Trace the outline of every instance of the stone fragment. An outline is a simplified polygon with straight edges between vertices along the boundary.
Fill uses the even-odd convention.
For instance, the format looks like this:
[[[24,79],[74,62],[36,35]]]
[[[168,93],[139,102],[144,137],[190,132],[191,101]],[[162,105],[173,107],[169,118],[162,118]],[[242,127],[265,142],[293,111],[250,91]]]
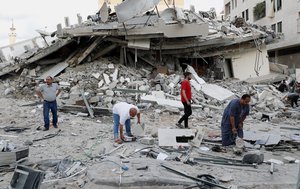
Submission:
[[[98,84],[98,88],[101,88],[103,86],[104,82],[102,79]]]
[[[145,138],[141,138],[140,141],[141,144],[149,145],[153,145],[155,141],[155,139],[151,137],[143,137]]]
[[[101,74],[99,73],[94,73],[91,75],[97,79],[99,79],[99,78]]]
[[[103,74],[104,80],[106,84],[109,84],[111,82],[108,75],[104,73]]]
[[[110,90],[106,90],[105,93],[107,96],[114,96],[114,91]]]

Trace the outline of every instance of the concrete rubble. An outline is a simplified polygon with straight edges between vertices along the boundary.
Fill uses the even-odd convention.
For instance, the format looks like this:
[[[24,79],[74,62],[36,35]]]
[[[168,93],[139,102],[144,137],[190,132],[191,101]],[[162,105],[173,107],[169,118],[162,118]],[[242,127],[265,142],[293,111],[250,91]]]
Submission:
[[[128,0],[115,7],[116,13],[110,13],[106,4],[102,6],[99,14],[91,15],[86,22],[78,14],[79,24],[64,28],[59,24],[56,31],[50,35],[57,37],[52,43],[41,48],[35,47],[10,59],[4,56],[0,60],[0,104],[0,187],[7,188],[11,185],[22,187],[16,176],[21,177],[19,169],[34,175],[37,188],[157,188],[247,188],[295,188],[299,164],[300,124],[300,107],[292,108],[284,98],[286,94],[278,91],[275,87],[280,78],[262,79],[256,69],[257,77],[248,80],[228,79],[222,77],[220,58],[226,53],[235,52],[237,44],[246,48],[273,35],[267,29],[249,25],[215,20],[213,12],[198,12],[171,7],[158,14],[155,8],[158,0],[136,2]],[[241,146],[222,147],[220,126],[223,110],[231,99],[242,96],[245,92],[252,95],[251,111],[244,125],[244,140]],[[135,104],[141,109],[142,125],[135,124],[136,120],[132,120],[132,132],[138,139],[134,142],[127,142],[117,146],[113,145],[112,116],[112,108],[115,103],[121,101]],[[42,103],[35,95],[35,90],[47,75],[52,75],[64,91],[57,98],[59,109],[59,129],[50,128],[49,133],[41,132],[39,128],[43,126],[42,111]],[[183,69],[192,72],[193,115],[190,117],[191,129],[179,129],[174,125],[181,115],[183,106],[180,100],[180,84],[183,79]],[[20,146],[27,150],[23,154],[11,153],[9,157],[3,154],[16,151],[7,150],[9,145]],[[213,61],[212,65],[207,63],[207,57],[212,57]],[[277,71],[283,67],[276,66]]]

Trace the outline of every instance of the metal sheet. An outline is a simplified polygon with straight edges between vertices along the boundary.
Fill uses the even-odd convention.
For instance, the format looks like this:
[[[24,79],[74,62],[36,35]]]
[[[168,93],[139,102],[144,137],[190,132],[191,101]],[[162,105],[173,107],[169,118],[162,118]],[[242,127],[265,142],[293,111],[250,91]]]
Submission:
[[[127,0],[116,6],[115,5],[115,9],[118,19],[119,22],[125,22],[125,21],[130,19],[137,15],[139,15],[155,7],[160,1],[160,0]]]

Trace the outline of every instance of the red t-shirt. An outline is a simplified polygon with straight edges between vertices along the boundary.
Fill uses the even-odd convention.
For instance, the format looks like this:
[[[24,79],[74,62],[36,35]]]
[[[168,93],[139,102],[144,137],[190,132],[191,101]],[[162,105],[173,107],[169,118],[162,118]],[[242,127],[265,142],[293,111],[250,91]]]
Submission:
[[[192,96],[191,91],[191,86],[189,81],[188,80],[184,80],[181,84],[181,90],[180,95],[181,93],[181,100],[182,102],[186,102],[186,101],[183,96],[182,91],[183,90],[185,90],[185,93],[188,100],[191,100]]]

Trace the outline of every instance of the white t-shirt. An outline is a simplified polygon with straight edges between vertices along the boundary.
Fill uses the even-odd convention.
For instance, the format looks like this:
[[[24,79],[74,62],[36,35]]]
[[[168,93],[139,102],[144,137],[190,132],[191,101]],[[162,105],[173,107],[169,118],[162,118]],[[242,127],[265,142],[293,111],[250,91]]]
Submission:
[[[116,104],[113,107],[113,114],[116,114],[120,116],[120,124],[124,125],[127,119],[130,119],[130,115],[129,112],[131,108],[135,108],[137,111],[137,113],[140,113],[140,111],[137,106],[135,106],[131,104],[129,104],[125,102],[120,102]]]

